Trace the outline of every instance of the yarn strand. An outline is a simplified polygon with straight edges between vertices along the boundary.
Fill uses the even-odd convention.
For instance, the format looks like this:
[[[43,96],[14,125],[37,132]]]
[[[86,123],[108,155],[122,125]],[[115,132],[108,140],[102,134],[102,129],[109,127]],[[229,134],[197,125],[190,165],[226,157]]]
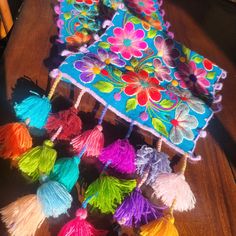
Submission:
[[[86,91],[85,90],[81,90],[79,95],[78,96],[76,101],[74,105],[74,108],[77,110],[81,101],[82,98]]]
[[[61,73],[59,73],[59,74],[56,78],[50,90],[48,95],[48,99],[51,100],[54,94],[58,84],[59,84],[60,81],[62,77]]]

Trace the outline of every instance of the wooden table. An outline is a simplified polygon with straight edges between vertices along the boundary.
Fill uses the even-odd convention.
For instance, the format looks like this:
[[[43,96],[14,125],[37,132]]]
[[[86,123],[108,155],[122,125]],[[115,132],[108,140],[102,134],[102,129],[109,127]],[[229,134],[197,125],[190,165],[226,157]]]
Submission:
[[[199,140],[196,152],[202,155],[203,159],[200,163],[187,165],[186,178],[197,198],[197,206],[193,211],[184,213],[176,213],[176,225],[181,236],[225,236],[236,235],[236,190],[235,185],[236,133],[236,108],[235,104],[236,98],[236,70],[234,58],[236,54],[235,49],[235,24],[235,9],[223,0],[207,0],[203,1],[187,0],[166,0],[165,7],[167,18],[172,24],[172,31],[175,32],[176,39],[215,62],[223,68],[228,71],[228,77],[224,84],[223,95],[223,111],[214,117],[208,129],[208,136],[204,139]],[[56,63],[53,56],[57,52],[52,43],[57,31],[53,21],[52,1],[44,0],[25,0],[19,18],[15,24],[7,47],[1,62],[1,107],[5,116],[1,115],[2,121],[10,121],[11,116],[6,115],[9,110],[8,106],[2,102],[4,98],[9,98],[17,79],[25,75],[36,81],[41,88],[46,89],[48,85],[48,67]],[[1,206],[13,201],[18,197],[33,191],[29,185],[25,184],[23,179],[19,180],[16,170],[10,170],[9,165],[1,161],[0,185],[1,189]],[[90,111],[95,103],[92,97],[86,96],[80,110]],[[61,85],[58,91],[66,96],[72,95],[68,85]],[[109,112],[107,120],[115,116]],[[147,142],[152,143],[152,138],[146,138]],[[3,225],[0,234],[5,235]]]

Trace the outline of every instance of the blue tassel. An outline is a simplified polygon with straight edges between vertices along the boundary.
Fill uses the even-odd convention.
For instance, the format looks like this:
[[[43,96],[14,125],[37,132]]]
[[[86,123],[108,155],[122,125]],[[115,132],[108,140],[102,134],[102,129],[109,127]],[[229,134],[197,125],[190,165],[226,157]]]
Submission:
[[[37,191],[37,196],[42,206],[43,212],[44,213],[46,217],[52,217],[56,218],[62,214],[67,213],[67,210],[71,207],[72,199],[71,195],[68,192],[64,186],[59,183],[55,181],[48,181],[40,186]]]
[[[46,96],[40,97],[40,95],[34,92],[31,92],[35,94],[25,99],[20,103],[14,105],[14,108],[17,118],[24,122],[28,119],[29,121],[29,126],[31,127],[35,127],[39,129],[43,128],[46,123],[48,117],[50,112],[51,112],[51,105],[50,101]]]
[[[80,158],[77,156],[76,156],[72,158],[62,158],[58,160],[57,160],[51,173],[50,172],[49,179],[52,180],[57,181],[66,187],[67,191],[69,191],[70,192],[76,183],[79,177],[79,170],[78,166],[80,162]]]

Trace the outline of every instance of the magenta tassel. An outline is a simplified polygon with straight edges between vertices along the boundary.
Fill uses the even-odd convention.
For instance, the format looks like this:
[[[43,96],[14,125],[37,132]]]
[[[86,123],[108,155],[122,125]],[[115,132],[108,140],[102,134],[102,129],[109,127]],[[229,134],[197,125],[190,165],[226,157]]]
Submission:
[[[99,230],[95,229],[86,219],[87,217],[87,211],[88,210],[80,208],[82,209],[78,209],[76,213],[76,218],[70,221],[65,225],[63,226],[58,235],[59,236],[105,236],[107,233],[107,231],[103,230]]]
[[[150,221],[154,220],[163,216],[160,210],[154,205],[146,198],[143,196],[141,190],[137,188],[127,197],[126,197],[122,204],[118,207],[114,215],[114,219],[121,225],[127,226],[130,227],[138,227],[141,225],[146,224]]]
[[[58,135],[57,139],[60,140],[69,140],[73,138],[81,132],[82,124],[81,120],[77,114],[77,109],[73,107],[72,107],[67,110],[61,111],[57,113],[51,114],[47,121],[47,123],[45,127],[47,130],[50,136],[52,136],[57,130],[59,126],[63,126],[62,132]]]
[[[120,140],[122,139],[119,139],[107,147],[103,149],[99,158],[100,161],[105,164],[109,162],[109,166],[113,168],[119,172],[124,173],[131,174],[135,172],[135,150],[133,146],[128,142],[130,141],[126,139]]]

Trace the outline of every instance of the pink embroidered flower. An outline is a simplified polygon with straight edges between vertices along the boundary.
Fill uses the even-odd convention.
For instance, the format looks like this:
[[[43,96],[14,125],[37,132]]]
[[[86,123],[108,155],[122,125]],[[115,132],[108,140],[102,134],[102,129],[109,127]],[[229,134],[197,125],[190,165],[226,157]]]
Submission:
[[[145,106],[149,100],[151,100],[155,102],[157,102],[161,100],[162,96],[160,92],[165,90],[163,87],[159,86],[159,81],[155,78],[150,78],[147,72],[143,70],[142,70],[138,73],[137,73],[130,71],[123,75],[122,75],[121,79],[127,83],[127,84],[124,90],[125,94],[129,96],[131,96],[136,95],[137,101],[140,106]]]
[[[174,44],[173,40],[169,38],[165,39],[161,36],[157,36],[154,41],[155,46],[158,52],[157,56],[161,57],[167,66],[171,67],[175,67],[175,59],[179,57],[179,52],[175,47],[174,49]]]
[[[110,37],[109,36],[108,41],[111,45],[110,49],[112,52],[119,53],[123,56],[122,57],[128,60],[131,59],[132,56],[137,57],[142,57],[143,53],[141,52],[144,50],[148,47],[147,43],[143,41],[143,39],[145,35],[144,31],[140,29],[139,30],[135,30],[134,25],[132,22],[127,22],[124,27],[125,28],[115,28],[113,31],[114,37]]]
[[[153,64],[154,68],[155,76],[157,78],[161,81],[165,80],[167,81],[171,81],[170,70],[170,69],[162,65],[162,62],[158,59],[157,58],[153,60]]]
[[[129,8],[133,10],[137,13],[140,14],[144,14],[149,16],[154,12],[156,11],[154,4],[155,6],[155,4],[153,0],[128,0],[128,4]]]
[[[185,63],[181,63],[178,68],[179,71],[175,72],[174,75],[176,78],[176,79],[180,80],[180,83],[179,83],[182,88],[186,88],[190,89],[199,93],[208,94],[209,94],[208,90],[206,88],[210,86],[210,82],[206,79],[207,71],[201,68],[197,68],[195,62],[191,61],[187,64]]]
[[[177,108],[175,114],[175,118],[171,120],[171,123],[173,127],[170,132],[170,136],[169,136],[172,143],[177,144],[178,144],[182,143],[184,138],[188,140],[192,140],[194,139],[194,135],[192,129],[193,129],[197,128],[198,124],[198,123],[197,119],[193,116],[188,114],[189,112],[189,107],[185,104],[181,103]]]

